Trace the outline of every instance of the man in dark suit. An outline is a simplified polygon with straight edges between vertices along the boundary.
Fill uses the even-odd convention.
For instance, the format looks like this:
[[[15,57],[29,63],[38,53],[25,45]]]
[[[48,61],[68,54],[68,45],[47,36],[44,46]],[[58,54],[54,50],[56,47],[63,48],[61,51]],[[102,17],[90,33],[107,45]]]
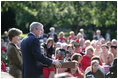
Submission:
[[[101,31],[99,30],[96,31],[96,36],[94,38],[95,40],[99,40],[104,37],[101,35]]]
[[[114,60],[109,70],[111,71],[106,74],[106,78],[117,78],[117,46],[113,45],[111,45],[111,54],[112,52],[114,56]]]
[[[48,33],[48,38],[51,37],[55,40],[53,41],[56,42],[58,41],[57,34],[55,32],[55,28],[53,27],[50,28],[50,33]]]
[[[114,60],[112,65],[110,69],[111,75],[112,73],[111,78],[117,78],[117,46],[111,45],[111,54],[112,52],[114,56]]]
[[[40,43],[38,37],[39,39],[39,34],[40,36],[43,30],[43,25],[41,23],[37,22],[33,22],[30,26],[30,32],[27,37],[24,38],[21,43],[21,50],[23,58],[22,74],[22,77],[25,78],[42,78],[43,76],[43,69],[42,71],[43,67],[42,69],[43,65],[51,66],[49,65],[53,64],[57,66],[57,67],[61,67],[61,63],[60,65],[59,61],[55,60],[52,60],[43,55],[40,48]]]

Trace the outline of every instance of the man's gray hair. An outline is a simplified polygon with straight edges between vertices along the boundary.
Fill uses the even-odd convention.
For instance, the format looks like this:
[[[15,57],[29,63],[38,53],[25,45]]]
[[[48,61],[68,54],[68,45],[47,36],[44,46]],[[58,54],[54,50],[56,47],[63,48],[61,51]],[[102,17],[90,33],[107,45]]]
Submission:
[[[37,22],[32,22],[30,25],[30,33],[35,27],[37,29],[42,26],[43,28],[43,25],[41,23]]]
[[[50,27],[50,30],[53,30],[51,29],[55,30],[55,28],[54,27]]]

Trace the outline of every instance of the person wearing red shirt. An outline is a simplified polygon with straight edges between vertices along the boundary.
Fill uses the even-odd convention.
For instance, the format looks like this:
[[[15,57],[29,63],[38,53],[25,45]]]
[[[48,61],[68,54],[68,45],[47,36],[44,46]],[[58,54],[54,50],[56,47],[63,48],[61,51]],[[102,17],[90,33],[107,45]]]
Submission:
[[[74,77],[80,78],[84,78],[84,75],[80,70],[78,66],[78,62],[75,60],[71,61],[74,62],[76,62],[76,67],[75,68],[71,68],[71,69],[68,73],[72,74]]]
[[[46,55],[47,57],[52,59],[52,57],[55,53],[54,40],[53,38],[48,38],[46,42],[46,44],[42,44],[42,46],[43,46],[46,53],[44,53],[45,57]],[[55,71],[55,69],[54,68],[50,68],[46,66],[44,66],[43,69],[43,77],[46,78],[54,77]]]
[[[65,35],[64,37],[64,32],[60,31],[62,32],[59,33],[58,42],[64,43],[65,42],[67,42],[66,39]]]
[[[80,45],[81,44],[78,43],[74,44],[74,51],[77,53],[81,53],[82,51],[81,47],[80,49]]]
[[[82,38],[82,34],[79,32],[77,35],[77,39],[75,40],[78,44],[79,43],[79,39]]]
[[[6,50],[5,46],[1,46],[1,52],[4,53],[6,52]]]
[[[70,31],[70,37],[69,35],[68,39],[70,43],[70,40],[76,40],[77,38],[78,37],[74,35],[76,34],[72,31]]]
[[[80,71],[83,72],[81,62],[80,64],[82,57],[82,55],[78,53],[74,53],[71,57],[71,61],[75,61],[74,60],[78,62],[78,66]]]
[[[92,46],[88,46],[85,50],[85,54],[86,53],[82,58],[81,62],[83,71],[85,71],[88,66],[90,66],[91,60],[91,58],[95,55],[93,54],[94,52],[94,48]]]
[[[65,57],[65,50],[58,48],[57,47],[55,53],[56,59],[61,60],[63,60]]]
[[[6,47],[2,44],[4,44],[4,40],[2,38],[1,41],[1,52],[3,55],[6,51]]]
[[[6,68],[4,63],[5,62],[1,61],[1,69],[5,72],[6,72]]]
[[[58,60],[62,61],[63,59],[63,62],[66,55],[66,51],[63,49],[57,48],[55,52],[56,56],[55,54],[57,60]],[[65,72],[65,68],[58,68],[58,73],[62,73]]]

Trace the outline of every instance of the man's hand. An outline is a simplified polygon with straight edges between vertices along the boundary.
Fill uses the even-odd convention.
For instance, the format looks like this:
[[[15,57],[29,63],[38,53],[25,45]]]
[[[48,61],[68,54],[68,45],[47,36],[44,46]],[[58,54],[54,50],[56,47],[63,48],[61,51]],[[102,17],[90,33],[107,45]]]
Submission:
[[[62,64],[57,60],[53,60],[53,61],[52,65],[53,63],[57,68],[61,68]]]

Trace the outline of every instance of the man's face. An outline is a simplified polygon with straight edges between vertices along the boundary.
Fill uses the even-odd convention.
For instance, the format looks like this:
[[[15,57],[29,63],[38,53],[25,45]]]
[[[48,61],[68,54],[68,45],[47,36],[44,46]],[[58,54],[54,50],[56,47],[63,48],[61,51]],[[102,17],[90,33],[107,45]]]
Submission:
[[[52,33],[56,31],[53,29],[50,30]]]
[[[97,35],[100,35],[101,33],[102,32],[97,32]]]
[[[42,34],[44,29],[43,29],[42,25],[41,27],[37,27],[39,28],[36,30],[37,37],[38,36]]]

